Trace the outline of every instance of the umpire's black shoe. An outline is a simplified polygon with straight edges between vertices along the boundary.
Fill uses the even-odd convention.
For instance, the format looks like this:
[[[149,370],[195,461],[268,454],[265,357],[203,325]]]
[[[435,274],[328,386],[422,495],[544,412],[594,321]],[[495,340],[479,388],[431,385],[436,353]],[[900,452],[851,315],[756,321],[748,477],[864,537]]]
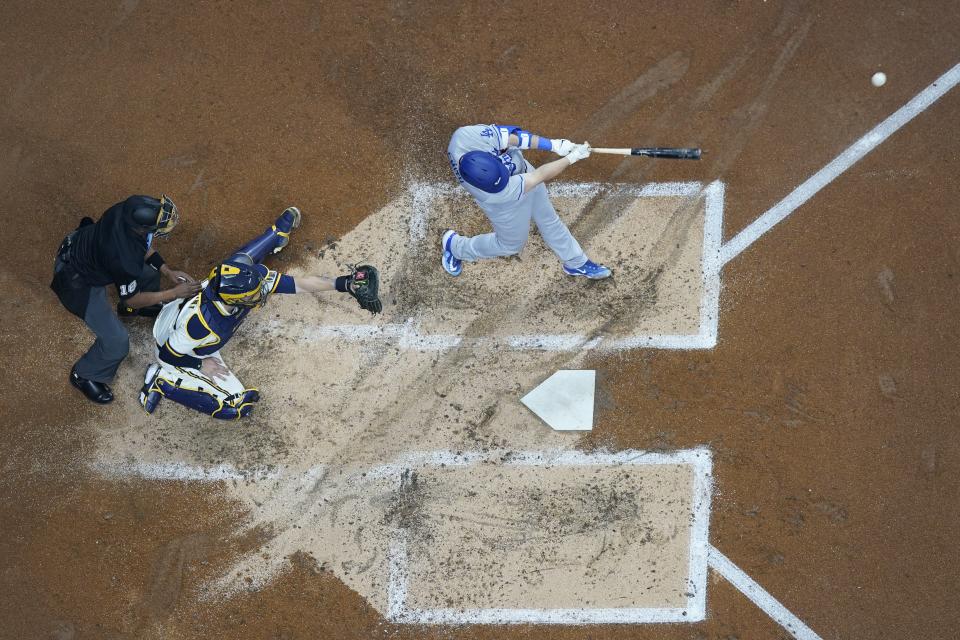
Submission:
[[[71,371],[70,378],[71,384],[82,392],[91,401],[101,404],[107,404],[113,401],[114,397],[111,389],[107,384],[94,381],[83,378],[77,375],[75,371]]]
[[[127,307],[121,300],[117,306],[117,313],[119,317],[133,317],[137,316],[151,318],[156,318],[162,309],[163,305],[158,303],[154,305],[138,308]]]

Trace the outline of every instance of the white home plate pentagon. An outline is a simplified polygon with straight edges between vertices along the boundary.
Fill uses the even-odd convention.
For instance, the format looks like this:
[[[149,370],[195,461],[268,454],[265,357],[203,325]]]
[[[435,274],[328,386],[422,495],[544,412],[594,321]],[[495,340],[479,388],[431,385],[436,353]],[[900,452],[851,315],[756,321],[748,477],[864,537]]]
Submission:
[[[483,455],[434,454],[404,471],[400,484],[402,517],[398,519],[391,551],[389,614],[394,621],[431,624],[502,623],[556,623],[560,624],[692,621],[704,618],[708,513],[710,496],[710,455],[705,449],[662,454],[627,451],[612,454],[589,454],[573,451],[549,453],[512,453],[495,460]]]
[[[523,397],[521,402],[553,429],[558,431],[573,430],[592,430],[595,386],[595,370],[559,370]]]

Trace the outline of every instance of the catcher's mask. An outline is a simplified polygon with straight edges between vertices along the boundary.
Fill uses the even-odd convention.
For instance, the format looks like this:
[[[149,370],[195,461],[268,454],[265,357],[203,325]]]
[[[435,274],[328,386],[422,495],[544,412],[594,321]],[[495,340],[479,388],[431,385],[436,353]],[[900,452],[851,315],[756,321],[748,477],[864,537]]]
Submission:
[[[179,210],[173,201],[167,195],[161,195],[160,202],[160,209],[157,220],[157,227],[154,233],[156,237],[167,237],[179,221]]]
[[[174,202],[167,195],[161,195],[159,200],[146,197],[139,198],[144,202],[133,211],[133,219],[136,224],[150,232],[156,237],[167,237],[179,221],[179,211]]]
[[[225,304],[252,308],[262,306],[266,300],[267,296],[263,289],[263,277],[257,269],[245,264],[234,262],[225,262],[214,267],[210,274],[208,286],[212,297],[219,300]]]

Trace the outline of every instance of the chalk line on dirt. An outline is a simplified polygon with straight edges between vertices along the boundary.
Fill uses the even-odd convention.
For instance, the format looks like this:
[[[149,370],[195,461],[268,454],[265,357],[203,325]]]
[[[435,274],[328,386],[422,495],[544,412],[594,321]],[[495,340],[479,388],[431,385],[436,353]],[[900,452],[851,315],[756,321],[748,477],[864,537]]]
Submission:
[[[714,547],[709,544],[709,565],[738,589],[763,611],[798,640],[823,640],[817,634],[779,602],[756,582]]]

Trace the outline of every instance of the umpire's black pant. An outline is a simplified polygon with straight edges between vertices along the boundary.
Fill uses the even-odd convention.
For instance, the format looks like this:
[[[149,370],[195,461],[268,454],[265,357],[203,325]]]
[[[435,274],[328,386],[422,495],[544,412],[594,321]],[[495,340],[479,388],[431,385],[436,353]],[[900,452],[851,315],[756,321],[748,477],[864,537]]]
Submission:
[[[97,338],[90,348],[74,365],[74,370],[80,377],[102,383],[107,383],[113,380],[121,363],[129,351],[129,337],[127,329],[117,315],[115,308],[109,302],[105,287],[99,286],[90,288],[89,300],[83,320]],[[160,273],[152,267],[145,264],[143,270],[137,280],[139,291],[159,291]]]

